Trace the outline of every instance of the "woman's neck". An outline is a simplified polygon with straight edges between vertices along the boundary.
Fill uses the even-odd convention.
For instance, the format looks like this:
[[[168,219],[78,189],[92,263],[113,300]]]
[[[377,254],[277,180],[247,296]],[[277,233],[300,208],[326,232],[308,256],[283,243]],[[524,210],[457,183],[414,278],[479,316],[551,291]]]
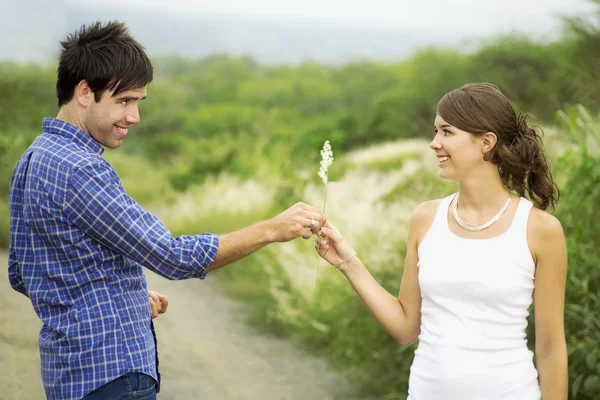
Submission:
[[[459,208],[465,210],[471,210],[479,214],[496,213],[504,205],[508,198],[510,192],[505,186],[500,177],[498,175],[485,178],[472,179],[468,181],[459,183]]]

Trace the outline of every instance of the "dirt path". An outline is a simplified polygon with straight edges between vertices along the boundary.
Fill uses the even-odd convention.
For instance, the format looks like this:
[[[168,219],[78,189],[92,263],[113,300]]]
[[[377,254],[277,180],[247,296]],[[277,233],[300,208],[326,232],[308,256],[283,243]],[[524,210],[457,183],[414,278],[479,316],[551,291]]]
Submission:
[[[252,399],[295,400],[324,400],[342,398],[350,400],[360,398],[347,380],[329,370],[324,362],[308,355],[290,342],[264,335],[243,324],[244,306],[225,297],[211,283],[210,277],[203,282],[197,281],[171,282],[147,272],[150,289],[169,295],[169,311],[156,320],[156,329],[159,341],[160,363],[163,382],[159,400],[193,399],[204,400],[248,400]],[[41,325],[27,299],[11,289],[7,279],[6,254],[0,254],[0,296],[2,303],[0,310],[0,378],[1,398],[20,400],[44,399],[41,382],[37,335]]]

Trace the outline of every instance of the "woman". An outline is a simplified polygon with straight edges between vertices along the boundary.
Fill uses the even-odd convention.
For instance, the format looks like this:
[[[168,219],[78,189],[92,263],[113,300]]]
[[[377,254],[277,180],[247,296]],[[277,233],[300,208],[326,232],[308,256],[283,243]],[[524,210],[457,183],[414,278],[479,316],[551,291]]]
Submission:
[[[403,277],[398,298],[394,297],[375,281],[349,244],[330,222],[325,224],[317,245],[320,256],[343,272],[375,319],[403,346],[418,339],[419,343],[410,372],[408,400],[568,399],[567,355],[563,316],[567,260],[565,240],[560,222],[544,210],[555,205],[558,196],[538,133],[529,126],[524,115],[517,116],[509,100],[492,83],[469,84],[448,93],[438,103],[434,138],[430,146],[437,156],[440,177],[459,182],[459,192],[443,199],[428,201],[417,207],[411,218]],[[536,368],[526,342],[528,308],[533,300],[535,307],[536,349]]]

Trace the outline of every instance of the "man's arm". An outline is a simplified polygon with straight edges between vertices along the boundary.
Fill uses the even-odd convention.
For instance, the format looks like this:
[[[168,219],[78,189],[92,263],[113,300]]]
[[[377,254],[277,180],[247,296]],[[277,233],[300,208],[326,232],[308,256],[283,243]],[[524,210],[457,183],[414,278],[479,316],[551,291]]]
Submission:
[[[144,210],[126,194],[113,169],[108,165],[96,163],[81,167],[70,177],[63,207],[69,220],[86,234],[104,246],[135,260],[160,275],[169,279],[203,278],[209,265],[212,270],[228,264],[259,249],[269,243],[291,240],[300,236],[307,238],[320,229],[320,222],[323,218],[319,210],[301,203],[296,204],[273,219],[240,230],[220,237],[212,234],[173,237],[165,226],[152,214]],[[305,228],[311,223],[311,218],[315,221],[312,231]]]
[[[306,239],[310,238],[314,232],[318,232],[321,226],[326,220],[321,214],[319,210],[304,203],[298,203],[270,220],[260,222],[233,232],[220,235],[220,242],[216,258],[205,271],[210,272],[240,259],[254,252],[271,243],[288,241],[301,236]],[[315,224],[311,231],[307,228],[312,218]]]

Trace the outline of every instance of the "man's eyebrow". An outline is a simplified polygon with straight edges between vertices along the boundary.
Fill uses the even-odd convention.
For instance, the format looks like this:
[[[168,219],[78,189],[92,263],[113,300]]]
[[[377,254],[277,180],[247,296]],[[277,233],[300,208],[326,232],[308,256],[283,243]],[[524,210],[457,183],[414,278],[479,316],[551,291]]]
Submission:
[[[126,96],[121,96],[117,97],[116,101],[118,102],[126,100],[142,100],[146,99],[146,96],[140,98],[139,96],[128,96],[124,95]]]

